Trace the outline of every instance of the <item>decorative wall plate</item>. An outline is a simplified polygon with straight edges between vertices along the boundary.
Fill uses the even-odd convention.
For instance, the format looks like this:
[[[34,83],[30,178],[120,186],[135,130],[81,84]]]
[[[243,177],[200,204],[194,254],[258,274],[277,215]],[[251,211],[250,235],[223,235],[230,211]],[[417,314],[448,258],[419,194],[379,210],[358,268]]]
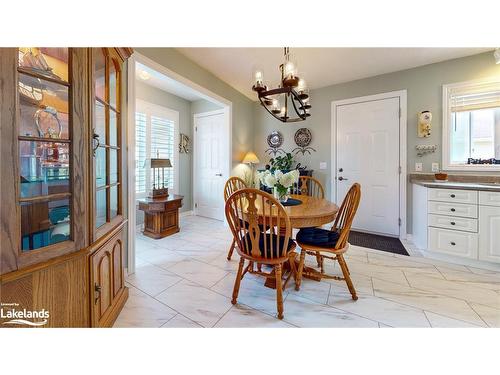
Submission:
[[[311,131],[307,128],[301,128],[296,131],[294,137],[294,141],[298,147],[297,147],[291,151],[295,154],[301,153],[305,156],[305,153],[311,154],[311,150],[312,151],[316,152],[316,150],[309,146],[312,140],[312,136]]]
[[[302,147],[308,147],[312,140],[312,136],[311,131],[307,128],[301,128],[296,131],[296,132],[294,136],[294,140],[297,146]]]
[[[283,142],[283,135],[278,131],[273,131],[268,135],[267,140],[268,145],[272,148],[278,148],[282,146]]]

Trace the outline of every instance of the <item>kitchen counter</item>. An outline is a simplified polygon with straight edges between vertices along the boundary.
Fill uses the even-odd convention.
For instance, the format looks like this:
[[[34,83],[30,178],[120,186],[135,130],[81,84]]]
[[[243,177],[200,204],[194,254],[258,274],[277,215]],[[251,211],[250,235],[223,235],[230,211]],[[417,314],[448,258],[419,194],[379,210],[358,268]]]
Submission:
[[[500,183],[484,183],[464,182],[460,182],[444,181],[440,182],[423,180],[411,180],[412,183],[429,188],[438,188],[453,189],[470,190],[487,191],[491,191],[500,192]]]

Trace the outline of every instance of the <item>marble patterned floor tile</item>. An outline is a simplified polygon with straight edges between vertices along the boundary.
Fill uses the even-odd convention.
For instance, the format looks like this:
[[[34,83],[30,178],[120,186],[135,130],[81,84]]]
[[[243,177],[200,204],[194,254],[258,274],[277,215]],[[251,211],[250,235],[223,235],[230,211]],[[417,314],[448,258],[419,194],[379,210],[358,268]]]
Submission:
[[[170,307],[203,327],[211,327],[230,309],[232,305],[229,298],[210,290],[195,283],[183,279],[182,281],[158,295],[156,299]]]
[[[301,283],[300,290],[298,291],[295,290],[295,285],[293,279],[290,280],[288,285],[290,286],[288,290],[290,294],[297,295],[311,300],[318,303],[325,304],[327,303],[330,291],[331,284],[323,282],[319,282],[312,280],[304,278]]]
[[[162,325],[161,328],[203,328],[202,326],[191,320],[181,314],[177,314],[171,319],[167,322]]]
[[[182,278],[157,266],[152,265],[148,265],[136,269],[135,273],[127,276],[126,281],[135,287],[148,294],[151,296],[155,296],[175,284],[179,282]]]
[[[378,322],[373,321],[323,304],[319,304],[305,298],[289,294],[286,299],[284,305],[284,321],[299,327],[316,328],[378,328]]]
[[[347,263],[351,273],[356,274],[361,274],[369,277],[376,278],[397,284],[408,286],[408,283],[403,271],[396,268],[372,264],[359,262],[354,260],[351,260]]]
[[[358,300],[354,301],[348,291],[332,288],[329,299],[328,304],[333,307],[379,322],[392,327],[415,328],[413,327],[424,328],[429,327],[429,322],[423,310],[415,308],[381,298],[369,295],[358,295]]]
[[[188,256],[180,254],[178,252],[165,249],[161,251],[149,251],[138,254],[136,258],[157,266],[166,270],[170,267],[174,265],[183,260],[188,259]]]
[[[479,326],[462,321],[437,314],[431,312],[425,311],[425,313],[430,323],[432,328],[482,328]]]
[[[136,327],[141,328],[156,328],[161,326],[174,317],[178,313],[158,301],[157,300],[133,287],[129,287],[129,297],[125,305],[114,324],[114,327],[128,327],[132,328]]]
[[[383,298],[420,309],[436,313],[456,319],[483,326],[485,325],[476,312],[468,305],[466,301],[434,293],[392,283],[374,278],[373,280],[375,296]]]
[[[498,309],[483,305],[474,303],[470,303],[471,308],[473,308],[476,313],[481,317],[483,321],[485,321],[488,326],[494,328],[500,328],[500,310]]]
[[[412,287],[431,292],[435,294],[448,296],[468,301],[482,304],[497,308],[500,308],[500,296],[494,291],[476,286],[471,283],[463,282],[458,283],[453,281],[445,280],[436,278],[426,275],[407,274],[408,281]]]
[[[217,267],[204,263],[198,261],[194,259],[188,259],[179,262],[169,268],[169,271],[181,276],[186,279],[197,283],[208,288],[212,286],[227,275],[227,272]]]
[[[293,328],[294,326],[267,314],[243,305],[237,304],[232,307],[217,323],[214,327],[217,328],[250,328],[248,327],[257,328]]]

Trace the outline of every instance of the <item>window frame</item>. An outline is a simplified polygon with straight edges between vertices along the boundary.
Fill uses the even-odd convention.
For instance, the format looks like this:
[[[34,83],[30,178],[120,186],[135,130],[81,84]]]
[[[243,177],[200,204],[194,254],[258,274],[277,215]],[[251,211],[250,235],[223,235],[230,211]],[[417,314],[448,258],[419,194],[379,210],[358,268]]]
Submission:
[[[442,169],[446,171],[496,171],[496,172],[500,171],[500,164],[452,164],[450,159],[451,145],[451,137],[450,133],[452,126],[450,99],[450,94],[452,90],[457,88],[464,89],[470,88],[471,89],[475,88],[480,85],[500,83],[500,78],[488,78],[486,79],[481,79],[443,85],[442,98],[443,113],[442,132]]]
[[[172,193],[169,190],[169,194],[179,194],[179,151],[178,147],[179,141],[179,137],[180,117],[179,112],[173,109],[148,102],[140,99],[136,99],[136,106],[134,116],[134,121],[137,113],[145,113],[147,118],[146,125],[146,144],[151,144],[151,138],[148,139],[148,134],[150,137],[151,116],[163,117],[174,122],[174,134],[173,157],[171,161],[173,166],[173,176],[174,180]],[[134,172],[134,188],[136,196],[136,201],[148,197],[151,189],[151,172],[149,167],[146,171],[146,190],[143,194],[136,191],[136,182],[135,169]],[[146,157],[150,157],[150,154],[146,151]],[[135,152],[137,152],[137,139],[136,141]],[[151,148],[146,146],[147,151]]]

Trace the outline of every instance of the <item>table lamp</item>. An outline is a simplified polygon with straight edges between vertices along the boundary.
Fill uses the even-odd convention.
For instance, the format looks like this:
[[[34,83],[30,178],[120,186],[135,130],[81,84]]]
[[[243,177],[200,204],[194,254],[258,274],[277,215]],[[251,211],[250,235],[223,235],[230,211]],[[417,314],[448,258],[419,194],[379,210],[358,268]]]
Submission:
[[[242,163],[247,164],[249,164],[251,168],[251,187],[254,187],[255,183],[254,182],[254,168],[256,164],[260,163],[260,161],[254,152],[251,151],[247,152],[247,153],[242,161]]]
[[[160,158],[158,157],[149,159],[149,165],[152,170],[152,176],[153,184],[152,189],[150,194],[150,198],[163,198],[168,197],[168,183],[165,179],[165,168],[171,168],[172,166],[170,159],[166,158]],[[148,164],[148,160],[145,161],[145,167],[147,162]]]

